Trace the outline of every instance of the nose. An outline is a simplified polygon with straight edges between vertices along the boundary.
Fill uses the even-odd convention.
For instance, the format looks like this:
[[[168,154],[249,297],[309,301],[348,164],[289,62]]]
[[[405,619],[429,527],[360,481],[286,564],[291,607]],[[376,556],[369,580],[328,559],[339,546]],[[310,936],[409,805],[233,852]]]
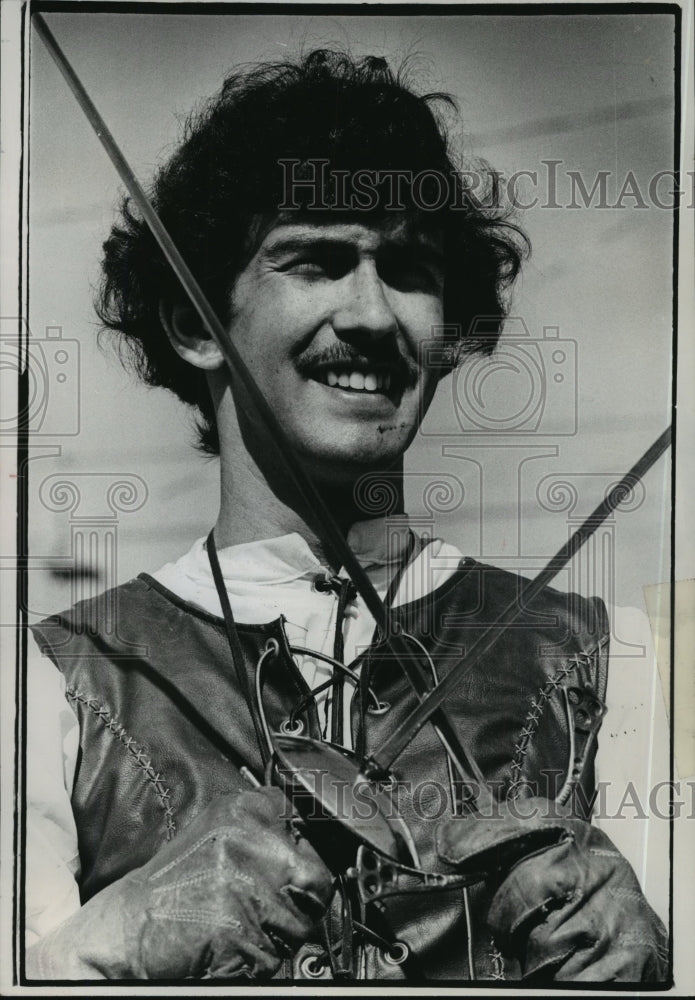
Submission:
[[[346,278],[343,284],[341,301],[333,313],[332,320],[333,329],[337,336],[346,339],[361,337],[376,339],[395,334],[398,330],[398,322],[382,281],[372,260],[363,260]]]

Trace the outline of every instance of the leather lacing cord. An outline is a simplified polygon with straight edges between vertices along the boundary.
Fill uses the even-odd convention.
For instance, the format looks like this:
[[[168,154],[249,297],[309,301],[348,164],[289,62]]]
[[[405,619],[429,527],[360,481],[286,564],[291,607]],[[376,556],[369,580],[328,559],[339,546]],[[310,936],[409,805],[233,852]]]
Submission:
[[[360,675],[336,658],[327,655],[306,647],[290,645],[290,652],[294,654],[305,655],[313,659],[323,660],[334,667],[334,676],[315,687],[293,707],[288,720],[288,731],[296,734],[301,731],[302,725],[299,715],[316,696],[335,684],[335,674],[342,673],[350,678],[357,687],[360,683]],[[372,688],[368,688],[367,693],[372,701],[372,714],[381,714],[384,710],[384,705],[379,700]]]
[[[390,707],[381,703],[370,685],[368,676],[362,678],[343,662],[344,654],[343,626],[347,606],[356,594],[352,581],[346,578],[325,576],[314,583],[317,590],[333,590],[338,596],[333,657],[299,646],[290,646],[290,653],[305,655],[330,663],[333,667],[333,676],[315,688],[296,705],[281,729],[296,734],[301,731],[301,720],[297,715],[320,693],[331,686],[331,735],[333,743],[343,743],[343,688],[345,675],[351,678],[360,692],[360,733],[364,733],[364,711],[369,711],[368,700],[372,699],[371,711],[378,715]],[[365,908],[356,895],[354,886],[343,876],[338,877],[336,884],[342,903],[342,940],[331,946],[328,917],[322,922],[327,954],[311,956],[314,971],[306,973],[313,978],[321,975],[323,966],[329,965],[335,979],[359,978],[360,949],[353,946],[358,935],[376,945],[390,964],[400,965],[410,960],[410,951],[404,942],[396,941],[390,942],[367,926]],[[266,781],[271,779],[274,754],[272,740],[262,703],[262,676],[265,663],[279,654],[279,643],[274,639],[269,639],[256,667],[253,693],[245,667],[245,659],[218,558],[213,529],[207,538],[207,552],[224,619],[226,632],[238,681],[250,712],[259,749],[265,767]],[[390,610],[405,572],[412,560],[417,546],[416,536],[410,530],[408,549],[388,587],[385,599],[386,607]],[[418,643],[425,654],[436,677],[434,665],[425,649]],[[353,917],[353,906],[359,907],[360,921]],[[376,627],[372,641],[378,641],[380,631]],[[419,555],[431,539],[426,539],[419,549]]]
[[[245,667],[245,660],[234,618],[219,562],[214,537],[214,528],[207,537],[207,553],[223,615],[227,637],[237,678],[251,716],[262,761],[266,765],[272,753],[272,747],[269,754],[266,742],[263,737],[263,728],[257,705],[252,695],[248,676]]]
[[[401,965],[410,960],[410,950],[405,942],[388,940],[367,925],[366,905],[357,898],[353,899],[354,887],[345,879],[340,879],[339,890],[342,901],[342,942],[334,946],[330,946],[329,919],[324,922],[326,957],[315,956],[313,964],[319,976],[324,966],[329,964],[334,979],[357,978],[361,949],[353,947],[349,940],[358,936],[379,949],[385,961],[393,965]],[[391,706],[380,702],[369,682],[369,657],[365,661],[362,678],[341,663],[344,655],[343,628],[345,609],[346,581],[336,578],[339,583],[334,650],[334,668],[341,671],[339,685],[333,685],[331,734],[334,742],[342,742],[343,698],[344,674],[351,675],[360,693],[358,704],[360,711],[360,736],[364,733],[365,713],[382,714]],[[405,574],[416,556],[421,554],[430,539],[418,546],[418,537],[409,529],[408,548],[388,586],[384,601],[386,608],[390,612]],[[371,644],[380,641],[379,628],[375,627]],[[353,912],[355,906],[359,907],[360,920],[355,919]],[[339,948],[339,963],[333,953]],[[313,693],[326,688],[325,683]],[[337,689],[339,697],[334,697]]]
[[[322,574],[314,582],[314,588],[321,593],[333,592],[338,598],[335,627],[333,658],[310,648],[293,645],[289,649],[294,654],[305,655],[325,662],[333,666],[333,676],[315,687],[293,708],[288,721],[289,732],[301,732],[298,716],[317,695],[331,687],[331,696],[326,705],[326,720],[323,736],[327,737],[329,706],[331,718],[331,743],[344,745],[343,716],[344,677],[349,677],[358,688],[362,687],[358,674],[344,663],[344,643],[343,628],[347,607],[357,594],[351,581],[338,575],[330,576]],[[413,560],[418,541],[417,536],[409,529],[408,549],[389,585],[384,600],[386,608],[390,610],[406,570]],[[367,681],[363,688],[366,698],[371,700],[371,706],[366,709],[371,714],[383,714],[390,706],[380,701]],[[360,732],[364,725],[364,710],[367,706],[360,701]],[[416,555],[420,555],[431,539],[425,539]],[[375,628],[372,642],[378,641],[378,629]]]
[[[290,652],[307,655],[333,665],[333,676],[313,689],[292,711],[289,721],[290,730],[296,731],[297,717],[310,700],[330,687],[332,696],[326,706],[326,725],[324,739],[327,734],[329,707],[331,739],[332,744],[343,745],[343,702],[345,677],[349,677],[360,692],[360,732],[364,732],[364,710],[380,715],[390,707],[381,703],[365,676],[361,681],[359,675],[344,663],[344,642],[343,629],[347,606],[357,594],[351,580],[337,576],[320,576],[313,585],[320,592],[334,592],[338,598],[335,627],[333,657],[299,646],[290,646]],[[311,977],[321,978],[324,967],[330,966],[332,977],[337,980],[359,979],[360,948],[355,946],[356,937],[369,941],[380,949],[386,961],[399,965],[409,957],[409,948],[402,942],[390,942],[367,927],[365,907],[356,894],[354,884],[341,876],[336,882],[336,888],[341,899],[341,941],[331,945],[330,914],[322,921],[325,955],[310,956],[311,968],[304,971]],[[407,551],[389,585],[385,598],[386,608],[391,608],[406,570],[413,558],[417,545],[417,538],[411,529]],[[354,910],[359,909],[360,920],[355,919]]]
[[[341,579],[339,584],[333,656],[336,661],[344,662],[344,643],[343,628],[347,606],[357,596],[357,590],[350,579]],[[340,670],[335,677],[331,691],[330,703],[331,725],[331,741],[335,743],[343,743],[343,707],[345,674]]]

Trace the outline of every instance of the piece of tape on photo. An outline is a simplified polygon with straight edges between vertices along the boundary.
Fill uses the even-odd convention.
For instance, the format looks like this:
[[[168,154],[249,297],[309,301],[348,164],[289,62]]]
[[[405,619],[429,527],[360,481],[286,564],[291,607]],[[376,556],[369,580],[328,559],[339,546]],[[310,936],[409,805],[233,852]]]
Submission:
[[[695,776],[695,671],[693,667],[693,651],[695,647],[695,578],[675,581],[674,607],[676,623],[674,642],[673,678],[674,682],[674,750],[676,771],[681,780]],[[670,711],[670,693],[671,678],[670,643],[671,584],[666,583],[644,586],[645,603],[654,641],[656,658],[667,712]]]

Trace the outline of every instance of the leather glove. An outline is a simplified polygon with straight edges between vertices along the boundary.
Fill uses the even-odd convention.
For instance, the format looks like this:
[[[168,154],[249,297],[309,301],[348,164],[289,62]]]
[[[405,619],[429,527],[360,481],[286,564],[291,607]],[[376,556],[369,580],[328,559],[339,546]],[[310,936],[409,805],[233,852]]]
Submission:
[[[444,820],[437,829],[438,855],[460,873],[484,872],[493,893],[486,920],[503,952],[520,960],[523,979],[537,981],[652,982],[666,979],[668,967],[667,931],[644,897],[633,870],[606,835],[585,821],[564,814],[566,810],[544,799],[530,798],[499,806],[499,814],[489,818],[472,815]]]
[[[290,955],[307,939],[315,923],[322,917],[332,894],[332,876],[301,832],[301,822],[288,813],[288,802],[278,788],[266,788],[215,798],[194,820],[142,867],[135,869],[94,896],[80,910],[26,952],[27,978],[78,979],[270,977],[278,970],[283,957]]]

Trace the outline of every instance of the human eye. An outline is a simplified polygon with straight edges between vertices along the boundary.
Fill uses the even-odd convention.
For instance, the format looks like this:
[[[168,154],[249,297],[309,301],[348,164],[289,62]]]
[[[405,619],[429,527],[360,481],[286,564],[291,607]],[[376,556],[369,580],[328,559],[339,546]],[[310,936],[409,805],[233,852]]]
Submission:
[[[287,269],[297,274],[301,274],[309,276],[321,277],[326,276],[329,272],[326,261],[315,256],[309,256],[293,261]]]
[[[426,294],[439,295],[443,293],[444,280],[443,269],[434,259],[411,252],[399,252],[388,257],[381,262],[380,269],[384,281],[392,287],[401,291],[412,291],[421,292]]]
[[[312,280],[337,280],[349,271],[350,263],[346,254],[329,246],[316,246],[304,249],[290,255],[283,265],[282,270]]]

